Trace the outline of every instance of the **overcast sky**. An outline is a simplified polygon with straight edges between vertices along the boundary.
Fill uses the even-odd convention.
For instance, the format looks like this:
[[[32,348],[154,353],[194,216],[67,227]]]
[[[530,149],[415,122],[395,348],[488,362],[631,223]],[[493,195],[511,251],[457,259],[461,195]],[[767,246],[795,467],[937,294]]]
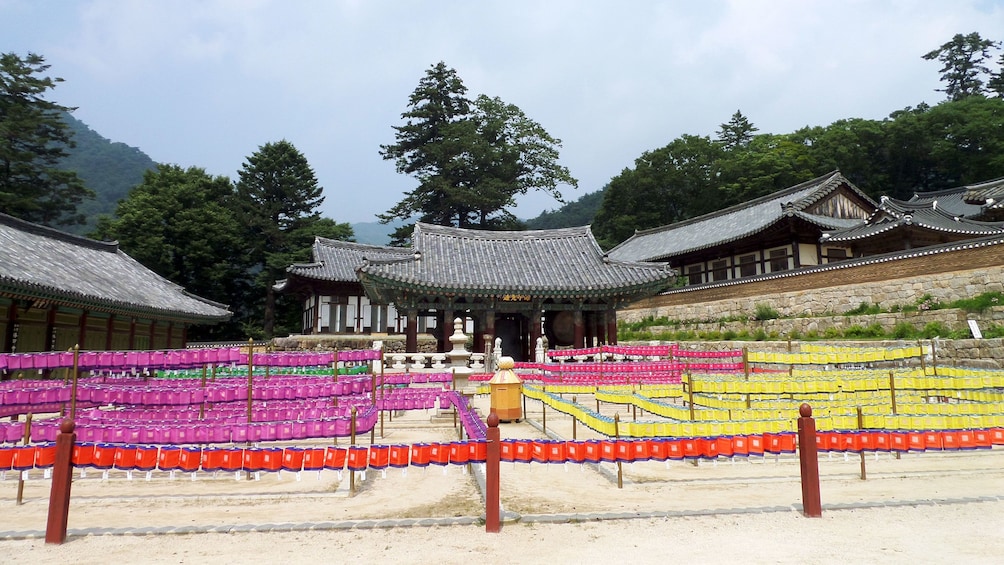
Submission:
[[[473,96],[486,94],[516,105],[563,143],[560,160],[580,182],[578,190],[563,189],[568,201],[600,189],[644,151],[661,147],[683,134],[715,136],[716,130],[738,109],[763,133],[788,133],[802,126],[826,125],[843,118],[882,119],[895,109],[940,101],[939,64],[920,57],[960,33],[979,32],[985,39],[1004,40],[1004,2],[987,0],[815,1],[811,0],[593,1],[222,0],[218,1],[0,0],[0,52],[40,53],[52,66],[48,74],[66,79],[49,96],[60,104],[79,107],[74,115],[103,136],[141,149],[157,162],[199,167],[235,179],[244,159],[268,141],[289,140],[308,158],[324,191],[323,215],[341,222],[373,221],[417,184],[379,156],[379,145],[392,143],[410,94],[429,67],[441,60],[456,70]],[[523,197],[515,213],[524,219],[561,206],[547,195]]]

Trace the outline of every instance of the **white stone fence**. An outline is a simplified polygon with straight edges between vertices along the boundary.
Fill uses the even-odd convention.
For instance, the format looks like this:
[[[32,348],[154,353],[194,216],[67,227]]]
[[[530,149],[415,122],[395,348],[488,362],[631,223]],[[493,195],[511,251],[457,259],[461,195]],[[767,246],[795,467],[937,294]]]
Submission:
[[[451,368],[447,353],[384,353],[383,358],[386,370],[419,371],[423,370],[442,371]],[[471,353],[466,367],[473,372],[484,372],[486,368],[484,353]]]

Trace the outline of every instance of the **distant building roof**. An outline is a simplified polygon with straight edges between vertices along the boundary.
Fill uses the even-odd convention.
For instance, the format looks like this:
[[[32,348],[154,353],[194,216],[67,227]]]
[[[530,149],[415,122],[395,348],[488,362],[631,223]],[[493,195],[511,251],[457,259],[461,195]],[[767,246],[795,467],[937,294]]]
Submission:
[[[665,226],[637,232],[608,253],[611,258],[627,261],[656,261],[679,255],[712,247],[755,235],[786,217],[798,217],[823,229],[847,228],[862,223],[863,218],[842,218],[812,213],[813,207],[843,186],[873,208],[877,205],[837,171],[759,198],[715,212]]]
[[[916,196],[909,201],[904,201],[883,197],[880,206],[864,224],[845,229],[827,232],[822,235],[822,240],[830,243],[851,241],[871,238],[881,235],[886,238],[889,232],[906,229],[942,233],[957,238],[990,236],[1004,233],[1004,223],[996,222],[984,222],[967,219],[963,214],[967,211],[972,212],[971,208],[979,208],[963,203],[961,199],[962,190],[953,188],[954,192],[944,191]]]
[[[908,202],[922,206],[934,207],[948,215],[966,218],[972,218],[980,216],[983,212],[983,206],[967,201],[965,197],[969,191],[968,187],[957,187],[949,189],[916,193]]]
[[[120,250],[116,242],[102,242],[70,234],[0,214],[0,295],[65,303],[91,308],[164,318],[180,318],[192,322],[227,320],[231,315],[226,306],[188,293],[184,289],[151,271]]]
[[[669,286],[675,274],[665,266],[611,260],[603,254],[588,226],[547,230],[509,231],[488,231],[439,226],[417,223],[412,238],[413,244],[408,257],[369,261],[356,270],[369,296],[378,296],[388,289],[454,293],[469,296],[490,296],[519,293],[542,297],[562,298],[648,295]]]
[[[963,195],[963,200],[967,203],[994,209],[1004,207],[1004,178],[997,179],[964,186],[965,191]]]
[[[356,269],[367,261],[383,261],[410,257],[415,252],[410,248],[370,245],[316,237],[312,249],[313,262],[294,264],[287,268],[287,274],[310,279],[335,282],[358,282]]]

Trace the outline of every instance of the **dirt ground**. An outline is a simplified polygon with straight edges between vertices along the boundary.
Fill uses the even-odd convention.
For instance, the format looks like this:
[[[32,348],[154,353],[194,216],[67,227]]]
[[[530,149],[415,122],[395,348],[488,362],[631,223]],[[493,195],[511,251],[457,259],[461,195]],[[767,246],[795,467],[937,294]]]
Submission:
[[[74,480],[67,543],[47,546],[41,538],[0,540],[0,561],[7,563],[224,563],[251,559],[264,562],[324,563],[383,559],[407,563],[596,563],[628,560],[637,564],[673,561],[772,563],[832,563],[861,562],[910,563],[1001,562],[1004,558],[1004,448],[980,451],[865,456],[867,480],[861,480],[859,456],[819,455],[823,518],[806,518],[798,510],[801,500],[798,459],[793,455],[708,462],[647,462],[622,465],[623,488],[617,488],[617,465],[502,463],[501,499],[504,509],[525,519],[505,524],[500,534],[486,534],[481,523],[471,525],[332,529],[331,522],[417,518],[481,517],[485,512],[472,473],[459,466],[395,469],[357,474],[355,495],[350,495],[348,473],[318,472],[264,474],[257,480],[233,473],[177,475],[112,472],[107,479],[94,469]],[[24,486],[24,505],[16,506],[17,479],[13,472],[0,485],[0,532],[42,532],[45,528],[50,481],[35,471]],[[452,419],[421,410],[388,419],[375,443],[390,444],[456,440]],[[88,536],[84,530],[95,528],[221,527],[293,523],[319,525],[315,531]],[[523,423],[502,424],[502,437],[541,438],[542,405],[530,400]],[[548,431],[571,440],[572,420],[548,409]],[[590,430],[576,426],[577,439],[596,437]],[[574,514],[560,523],[547,523],[547,516]],[[488,398],[475,397],[475,406],[487,410]]]

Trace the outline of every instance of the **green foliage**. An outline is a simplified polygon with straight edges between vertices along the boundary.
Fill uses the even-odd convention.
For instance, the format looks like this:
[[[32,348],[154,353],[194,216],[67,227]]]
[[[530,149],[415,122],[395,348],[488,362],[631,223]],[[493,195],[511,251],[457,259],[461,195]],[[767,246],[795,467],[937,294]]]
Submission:
[[[951,308],[958,308],[970,313],[977,313],[986,311],[992,307],[1004,304],[1004,294],[997,292],[991,292],[989,293],[984,293],[968,299],[962,299],[954,301],[947,306]]]
[[[428,69],[409,99],[408,110],[402,116],[406,121],[404,126],[395,126],[395,144],[381,146],[381,157],[394,161],[398,172],[414,176],[420,184],[379,218],[386,223],[396,219],[484,229],[515,229],[522,225],[507,209],[515,205],[515,198],[532,190],[542,190],[563,201],[557,185],[566,184],[576,188],[577,182],[566,168],[557,163],[561,140],[550,136],[541,125],[529,118],[517,107],[498,98],[479,95],[473,102],[466,97],[467,89],[455,71],[441,62]],[[412,224],[407,224],[394,233],[392,244],[403,244],[410,238]]]
[[[899,322],[894,327],[892,331],[892,337],[899,339],[911,339],[916,337],[918,333],[914,326],[906,322]]]
[[[883,336],[885,332],[881,324],[875,323],[870,325],[866,328],[856,324],[851,326],[844,330],[843,337],[848,338],[879,338]]]
[[[943,91],[952,100],[958,100],[983,93],[984,78],[990,71],[985,62],[991,57],[990,51],[999,47],[999,42],[983,39],[976,31],[967,35],[957,34],[950,41],[922,56],[927,60],[937,60],[943,64],[940,70],[945,88],[936,90]]]
[[[922,338],[930,339],[936,337],[941,337],[945,338],[949,336],[951,332],[942,322],[931,322],[926,324],[921,333]]]
[[[63,228],[73,233],[86,234],[95,228],[99,215],[113,215],[119,202],[127,196],[130,190],[143,182],[145,172],[157,170],[157,164],[138,148],[130,147],[123,143],[108,140],[68,113],[63,113],[62,118],[72,132],[74,147],[66,149],[67,155],[59,161],[59,167],[76,173],[83,182],[95,195],[94,200],[85,200],[77,209],[86,219],[82,225]]]
[[[199,296],[229,305],[234,314],[232,321],[213,326],[199,326],[191,328],[189,338],[195,340],[218,339],[247,336],[240,328],[248,316],[247,307],[251,302],[246,249],[244,233],[234,210],[232,182],[226,177],[212,177],[199,168],[183,169],[175,165],[161,165],[154,171],[147,171],[142,180],[116,208],[116,218],[104,217],[98,222],[95,238],[118,240],[123,251],[153,271]]]
[[[752,340],[759,341],[765,341],[768,337],[766,331],[762,328],[757,328],[753,333]]]
[[[766,303],[758,303],[755,307],[752,317],[754,320],[763,321],[780,318],[780,315],[773,307]]]
[[[527,229],[553,229],[588,225],[592,223],[596,213],[603,201],[603,191],[600,190],[583,195],[578,199],[568,203],[556,210],[543,211],[538,217],[525,221]]]
[[[880,313],[881,309],[878,305],[870,304],[863,302],[859,306],[844,313],[845,316],[860,315],[871,315]]]
[[[322,222],[317,209],[324,200],[313,170],[304,156],[292,143],[282,140],[262,146],[246,160],[238,174],[235,199],[238,218],[245,231],[245,249],[249,259],[251,272],[256,273],[254,284],[263,302],[255,300],[254,305],[261,305],[253,315],[259,322],[252,323],[248,329],[260,326],[263,337],[270,339],[273,335],[300,331],[300,306],[294,299],[278,304],[273,287],[275,281],[284,277],[285,270],[290,264],[308,258],[316,227],[336,233],[350,233],[351,227],[340,228],[329,221]]]
[[[59,167],[60,162],[67,154],[67,148],[73,148],[72,134],[61,116],[74,109],[49,101],[44,97],[63,79],[44,76],[50,65],[46,64],[42,56],[31,53],[23,58],[14,53],[1,53],[0,58],[0,211],[27,221],[57,227],[84,223],[84,217],[77,209],[80,204],[94,195],[74,172]]]

